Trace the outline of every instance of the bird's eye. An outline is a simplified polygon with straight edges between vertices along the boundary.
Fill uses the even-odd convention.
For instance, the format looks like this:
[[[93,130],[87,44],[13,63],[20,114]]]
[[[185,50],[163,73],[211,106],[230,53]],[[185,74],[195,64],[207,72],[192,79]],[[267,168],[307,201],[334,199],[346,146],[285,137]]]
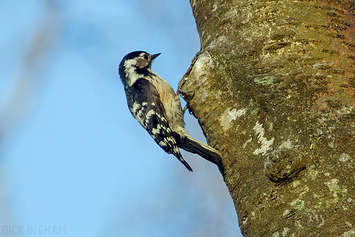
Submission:
[[[148,60],[148,55],[146,54],[144,54],[143,58],[144,56],[144,59]]]

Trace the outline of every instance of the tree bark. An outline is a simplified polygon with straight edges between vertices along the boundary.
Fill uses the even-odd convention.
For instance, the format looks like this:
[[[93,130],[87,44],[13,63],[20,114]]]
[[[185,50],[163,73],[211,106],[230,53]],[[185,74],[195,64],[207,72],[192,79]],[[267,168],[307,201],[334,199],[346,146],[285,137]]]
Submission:
[[[238,213],[240,227],[244,236],[355,236],[355,93],[355,33],[354,0],[323,1],[319,0],[298,1],[291,0],[267,1],[247,0],[190,0],[201,42],[201,50],[196,56],[191,66],[179,84],[179,89],[195,92],[184,98],[203,129],[209,143],[221,152],[226,169],[226,182]]]

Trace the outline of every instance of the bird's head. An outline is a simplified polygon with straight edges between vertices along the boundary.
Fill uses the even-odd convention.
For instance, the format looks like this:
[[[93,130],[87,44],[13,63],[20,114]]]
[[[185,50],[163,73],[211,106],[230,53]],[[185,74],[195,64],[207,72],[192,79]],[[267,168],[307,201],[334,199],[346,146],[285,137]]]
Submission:
[[[135,51],[128,54],[124,57],[120,63],[119,68],[119,74],[124,85],[125,84],[132,84],[136,78],[136,77],[140,76],[147,76],[150,72],[151,65],[154,59],[160,55],[160,53],[152,55],[146,52],[142,51]]]

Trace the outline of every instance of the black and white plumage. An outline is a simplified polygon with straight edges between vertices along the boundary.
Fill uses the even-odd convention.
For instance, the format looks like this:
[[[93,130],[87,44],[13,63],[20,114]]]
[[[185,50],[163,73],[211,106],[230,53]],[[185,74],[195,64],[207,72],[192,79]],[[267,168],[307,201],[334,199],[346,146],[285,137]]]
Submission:
[[[119,66],[119,74],[125,90],[128,106],[131,113],[146,130],[159,146],[166,152],[175,156],[188,170],[192,171],[191,167],[183,158],[179,150],[181,148],[192,153],[196,153],[211,162],[215,163],[224,177],[224,166],[219,152],[213,148],[197,140],[192,138],[184,128],[185,124],[179,98],[169,84],[157,74],[151,70],[151,65],[153,61],[159,54],[150,55],[149,53],[142,51],[136,51],[128,54],[123,58]]]

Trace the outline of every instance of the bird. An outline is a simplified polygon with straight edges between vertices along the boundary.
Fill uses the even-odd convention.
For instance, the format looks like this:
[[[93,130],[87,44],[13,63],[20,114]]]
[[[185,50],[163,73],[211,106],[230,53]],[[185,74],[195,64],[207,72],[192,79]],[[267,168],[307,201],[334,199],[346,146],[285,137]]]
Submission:
[[[154,140],[166,153],[174,155],[189,171],[193,171],[190,165],[185,161],[180,152],[179,148],[189,152],[197,154],[207,160],[217,165],[224,178],[225,170],[220,153],[215,149],[191,137],[185,128],[184,115],[181,105],[179,96],[174,91],[168,82],[163,79],[151,69],[152,63],[161,53],[151,54],[144,51],[134,51],[124,56],[119,65],[118,73],[123,84],[129,110],[133,116],[150,135]]]

